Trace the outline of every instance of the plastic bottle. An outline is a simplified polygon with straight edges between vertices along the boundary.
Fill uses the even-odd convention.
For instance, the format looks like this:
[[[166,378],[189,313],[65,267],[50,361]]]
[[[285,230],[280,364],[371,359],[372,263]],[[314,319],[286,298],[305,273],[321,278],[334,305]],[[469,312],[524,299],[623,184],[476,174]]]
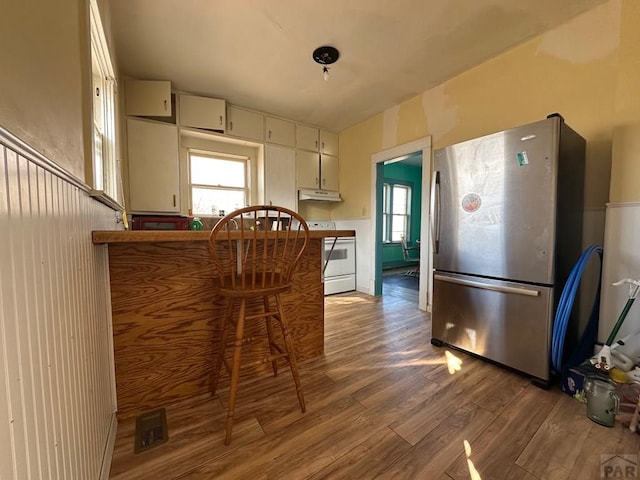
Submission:
[[[194,217],[190,223],[190,230],[203,230],[203,224],[200,218],[198,217]]]

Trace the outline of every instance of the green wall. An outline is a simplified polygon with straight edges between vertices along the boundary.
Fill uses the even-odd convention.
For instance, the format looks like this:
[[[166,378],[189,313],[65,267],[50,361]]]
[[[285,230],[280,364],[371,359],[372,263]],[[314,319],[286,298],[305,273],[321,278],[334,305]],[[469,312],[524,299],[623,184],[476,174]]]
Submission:
[[[383,171],[384,181],[390,183],[399,183],[408,184],[412,187],[411,216],[411,221],[408,242],[409,246],[416,245],[416,241],[420,235],[421,202],[422,188],[422,169],[420,166],[408,165],[402,162],[395,162],[384,166]],[[401,244],[384,244],[382,256],[383,268],[391,268],[406,265],[403,259]]]

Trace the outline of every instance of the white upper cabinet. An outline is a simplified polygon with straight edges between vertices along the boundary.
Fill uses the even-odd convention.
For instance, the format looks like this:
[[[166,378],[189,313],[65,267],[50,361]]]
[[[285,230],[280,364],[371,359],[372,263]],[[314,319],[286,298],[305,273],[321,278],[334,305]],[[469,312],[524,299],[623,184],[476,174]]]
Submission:
[[[126,115],[135,116],[146,116],[169,117],[172,115],[171,102],[171,85],[170,81],[157,81],[127,80],[125,83],[125,111]]]
[[[295,124],[291,122],[272,117],[265,117],[266,137],[266,142],[271,143],[293,147],[295,146],[296,137],[295,136]]]
[[[178,131],[176,125],[128,118],[127,123],[127,129],[129,188],[129,202],[127,206],[132,212],[141,213],[145,212],[174,213],[180,212],[180,183],[178,141]]]
[[[296,154],[296,167],[297,171],[296,180],[296,184],[298,188],[310,188],[315,189],[320,188],[319,153],[315,152],[297,149]]]
[[[296,163],[295,150],[290,148],[267,144],[265,148],[264,191],[264,203],[268,205],[282,206],[292,210],[297,211],[296,168]]]
[[[264,141],[264,115],[234,106],[229,105],[227,108],[227,128],[226,133],[235,136],[255,140],[260,142]]]
[[[316,152],[319,151],[319,129],[299,124],[296,127],[296,146],[298,149],[302,149]]]
[[[181,126],[198,128],[224,132],[226,127],[226,101],[219,99],[183,94],[179,96],[179,122]]]
[[[299,149],[296,152],[296,167],[297,171],[296,180],[296,184],[298,188],[306,188],[339,191],[339,176],[338,157]]]
[[[338,156],[338,134],[305,125],[297,124],[296,129],[296,148],[317,152],[318,151],[333,156]]]
[[[328,190],[339,191],[339,172],[338,157],[326,154],[320,154],[321,189]]]
[[[320,130],[319,134],[320,144],[320,150],[322,153],[334,156],[339,156],[339,139],[338,134],[324,130]]]

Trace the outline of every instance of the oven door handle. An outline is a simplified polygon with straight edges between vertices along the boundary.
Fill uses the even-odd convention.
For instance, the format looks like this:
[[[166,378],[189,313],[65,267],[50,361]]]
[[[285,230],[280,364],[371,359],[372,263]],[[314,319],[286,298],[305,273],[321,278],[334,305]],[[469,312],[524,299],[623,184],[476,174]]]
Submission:
[[[338,237],[333,237],[333,241],[331,247],[327,256],[326,257],[322,272],[323,276],[326,270],[328,263],[331,258],[332,253],[334,249],[338,239]]]

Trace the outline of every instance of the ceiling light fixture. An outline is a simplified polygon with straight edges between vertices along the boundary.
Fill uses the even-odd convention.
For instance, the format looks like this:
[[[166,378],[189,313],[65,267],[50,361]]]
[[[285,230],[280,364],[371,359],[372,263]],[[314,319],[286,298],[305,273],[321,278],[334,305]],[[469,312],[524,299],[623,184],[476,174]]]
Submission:
[[[314,50],[312,57],[313,56],[314,61],[322,65],[323,65],[323,79],[326,81],[329,77],[329,69],[328,65],[335,63],[338,59],[340,54],[338,50],[331,46],[321,46]]]

